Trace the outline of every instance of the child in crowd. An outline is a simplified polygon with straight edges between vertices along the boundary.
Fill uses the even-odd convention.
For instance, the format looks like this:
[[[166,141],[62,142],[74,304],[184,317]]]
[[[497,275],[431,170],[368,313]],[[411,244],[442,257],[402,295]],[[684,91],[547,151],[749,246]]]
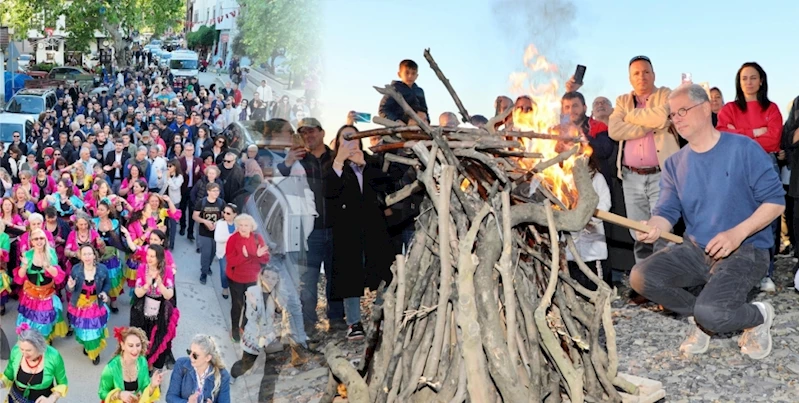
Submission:
[[[418,65],[412,60],[405,59],[400,63],[398,75],[401,80],[392,82],[391,86],[402,95],[404,99],[417,114],[429,123],[428,110],[423,89],[414,83],[418,77]],[[390,95],[384,95],[379,106],[379,115],[380,117],[406,124],[413,119],[406,114],[400,105]]]

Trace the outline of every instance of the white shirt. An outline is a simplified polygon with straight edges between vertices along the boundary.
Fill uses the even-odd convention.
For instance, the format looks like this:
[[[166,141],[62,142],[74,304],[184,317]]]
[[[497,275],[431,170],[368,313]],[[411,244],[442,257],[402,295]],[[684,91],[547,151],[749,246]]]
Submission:
[[[603,221],[596,218],[591,218],[588,225],[580,232],[571,232],[576,248],[583,260],[587,262],[607,259],[608,253]],[[592,181],[593,187],[599,197],[599,202],[597,208],[604,211],[609,211],[611,207],[611,200],[610,191],[606,181],[602,174],[597,172],[593,177]],[[566,256],[568,261],[575,261],[571,251],[567,249]]]
[[[261,101],[266,102],[271,102],[273,99],[273,92],[271,88],[267,85],[263,86],[259,86],[255,92],[259,94]]]

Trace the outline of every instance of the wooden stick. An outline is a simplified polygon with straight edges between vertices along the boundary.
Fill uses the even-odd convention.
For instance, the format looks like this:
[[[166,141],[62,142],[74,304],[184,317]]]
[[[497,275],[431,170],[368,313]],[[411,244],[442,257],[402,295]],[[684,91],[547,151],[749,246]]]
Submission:
[[[506,110],[499,114],[493,117],[486,123],[485,127],[488,132],[493,135],[496,135],[497,133],[496,127],[502,122],[504,122],[507,117],[511,114],[513,110],[513,106],[509,106]]]
[[[394,162],[406,165],[413,166],[422,164],[417,160],[413,158],[404,157],[391,153],[386,153],[384,156],[385,161]]]
[[[455,172],[455,167],[444,164],[441,168],[440,189],[438,210],[439,230],[438,234],[441,268],[437,319],[435,323],[435,330],[432,348],[429,361],[431,365],[425,368],[424,376],[430,380],[436,376],[441,355],[444,331],[447,324],[446,309],[452,291],[451,284],[453,273],[453,268],[451,259],[450,228],[450,198]]]
[[[389,207],[409,197],[418,191],[424,188],[421,183],[417,180],[396,192],[386,196],[385,202],[387,207]]]
[[[455,137],[457,133],[460,137],[467,136],[471,136],[474,138],[482,138],[486,137],[491,138],[499,137],[514,138],[527,138],[543,140],[570,142],[576,143],[581,141],[582,139],[578,137],[540,133],[529,131],[495,131],[492,133],[485,129],[454,127],[450,127],[430,126],[431,129],[440,129],[445,133],[445,137]],[[426,139],[431,139],[420,126],[407,126],[394,122],[394,125],[380,128],[345,134],[344,138],[348,140],[359,139],[370,137],[400,134],[416,133],[422,136],[426,136]],[[384,119],[385,123],[381,120],[382,124],[387,125],[390,121]]]
[[[367,386],[365,381],[357,371],[343,355],[339,348],[333,343],[328,343],[324,350],[324,355],[332,373],[337,378],[341,380],[346,384],[348,395],[348,401],[355,403],[366,403],[370,400]]]
[[[610,223],[641,232],[647,233],[651,231],[653,228],[647,225],[613,213],[597,209],[594,214],[594,217]],[[667,241],[679,244],[683,243],[683,238],[672,233],[661,233],[660,238],[667,240]]]
[[[461,243],[459,254],[457,279],[458,295],[457,311],[455,316],[457,323],[461,330],[462,340],[461,346],[466,372],[467,381],[466,386],[471,400],[475,402],[489,402],[493,400],[495,389],[488,373],[486,359],[481,340],[481,324],[477,313],[475,296],[474,277],[478,257],[471,252],[483,219],[490,213],[490,206],[484,202],[482,207],[474,219],[466,237]]]
[[[560,263],[560,249],[556,226],[551,205],[547,199],[544,204],[549,231],[552,256],[552,263],[546,289],[534,313],[534,319],[545,349],[551,357],[560,374],[564,377],[567,387],[567,392],[572,402],[584,402],[583,375],[580,370],[574,367],[570,358],[562,348],[558,339],[553,335],[546,318],[546,311],[550,307],[557,283]]]
[[[428,47],[424,52],[425,59],[429,62],[430,66],[444,85],[452,97],[456,105],[462,116],[462,121],[466,123],[470,122],[471,118],[462,102],[449,81],[443,73],[433,58]]]
[[[473,141],[444,141],[451,149],[461,149],[465,148],[486,149],[518,148],[522,145],[515,141],[499,140],[495,139],[490,141],[483,140]],[[432,145],[433,141],[429,140],[412,140],[395,143],[378,145],[370,148],[371,152],[378,153],[402,149],[412,148],[417,144],[422,144],[426,146]],[[447,159],[447,163],[451,162]],[[557,158],[556,156],[553,160]],[[556,163],[561,161],[556,161]]]
[[[499,261],[495,266],[501,275],[503,286],[502,285],[505,302],[505,314],[507,322],[507,342],[511,363],[515,368],[519,358],[516,342],[517,329],[516,306],[516,302],[511,264],[512,244],[511,240],[512,236],[510,213],[510,192],[507,190],[501,193],[502,220],[502,242],[503,246],[501,255]]]

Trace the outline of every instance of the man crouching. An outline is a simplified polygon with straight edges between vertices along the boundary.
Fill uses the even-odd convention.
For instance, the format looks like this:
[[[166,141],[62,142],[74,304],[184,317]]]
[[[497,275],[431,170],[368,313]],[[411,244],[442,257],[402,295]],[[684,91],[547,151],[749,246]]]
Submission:
[[[633,267],[630,279],[632,288],[645,297],[676,313],[688,316],[692,326],[680,350],[687,354],[701,354],[707,351],[712,333],[744,331],[739,341],[741,352],[753,359],[762,359],[770,354],[772,347],[770,331],[775,314],[772,305],[766,302],[746,303],[748,292],[759,283],[769,267],[769,248],[774,242],[772,232],[766,227],[784,211],[784,190],[768,156],[756,142],[742,135],[718,132],[712,125],[710,99],[702,87],[694,84],[679,87],[669,95],[670,119],[688,144],[666,161],[660,184],[660,197],[647,224],[654,228],[648,233],[637,233],[638,241],[651,243],[658,239],[661,233],[669,232],[682,215],[686,224],[685,243],[669,245]],[[697,298],[684,288],[705,285]]]

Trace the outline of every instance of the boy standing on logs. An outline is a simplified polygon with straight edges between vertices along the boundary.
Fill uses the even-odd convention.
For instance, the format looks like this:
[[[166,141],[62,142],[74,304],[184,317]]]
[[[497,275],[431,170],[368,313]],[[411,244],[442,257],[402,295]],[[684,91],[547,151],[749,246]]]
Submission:
[[[648,223],[653,229],[648,233],[637,233],[638,241],[652,244],[662,233],[669,232],[682,214],[686,225],[686,241],[682,244],[673,244],[635,265],[630,276],[630,284],[638,293],[670,310],[690,317],[691,329],[679,349],[686,354],[702,354],[708,350],[711,334],[744,331],[739,341],[741,352],[753,359],[764,359],[772,350],[770,330],[775,315],[773,307],[767,302],[746,303],[748,292],[759,283],[769,267],[769,249],[775,240],[767,225],[782,214],[784,207],[784,190],[768,156],[756,142],[742,136],[718,132],[712,125],[710,101],[705,91],[699,84],[683,85],[670,94],[668,101],[671,112],[669,117],[688,144],[666,161],[660,184],[660,196]],[[684,288],[705,285],[697,298]]]
[[[428,109],[423,89],[414,83],[418,77],[418,65],[412,60],[407,59],[400,62],[398,75],[401,81],[393,81],[391,85],[398,91],[413,110],[421,117],[429,123]],[[408,124],[412,119],[406,115],[401,106],[389,95],[385,95],[382,99],[379,106],[379,116],[403,124]]]

